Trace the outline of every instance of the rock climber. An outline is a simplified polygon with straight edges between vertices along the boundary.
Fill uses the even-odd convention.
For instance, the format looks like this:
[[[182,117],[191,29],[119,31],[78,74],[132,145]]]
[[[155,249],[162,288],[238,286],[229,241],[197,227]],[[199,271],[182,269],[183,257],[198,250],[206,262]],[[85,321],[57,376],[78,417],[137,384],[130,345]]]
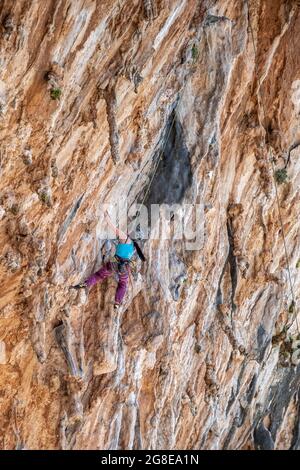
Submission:
[[[103,265],[100,269],[89,277],[84,282],[70,287],[77,289],[90,287],[115,273],[118,275],[118,284],[115,296],[114,309],[117,310],[121,304],[126,293],[128,285],[130,272],[130,262],[135,252],[136,251],[141,260],[144,262],[145,258],[137,242],[129,237],[126,233],[114,226],[107,211],[104,214],[108,224],[114,231],[118,238],[118,243],[116,247],[116,250],[113,261],[109,261]]]

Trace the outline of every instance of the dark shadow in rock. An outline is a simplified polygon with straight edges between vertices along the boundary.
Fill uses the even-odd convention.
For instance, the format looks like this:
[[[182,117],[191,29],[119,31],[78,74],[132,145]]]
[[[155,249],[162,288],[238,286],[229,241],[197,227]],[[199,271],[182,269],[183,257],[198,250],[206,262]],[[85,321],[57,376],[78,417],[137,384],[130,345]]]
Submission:
[[[293,432],[293,437],[290,449],[293,450],[300,450],[300,391],[299,389],[296,396],[297,404],[297,417],[295,421]]]
[[[81,204],[84,194],[82,194],[76,201],[66,218],[62,225],[60,227],[58,231],[57,238],[59,243],[61,241],[71,223],[75,216]]]
[[[263,359],[267,348],[270,343],[270,339],[267,334],[263,325],[261,323],[260,325],[257,332],[257,336],[258,354],[258,359],[257,357],[258,362],[262,362]]]
[[[274,450],[274,442],[271,434],[269,430],[264,426],[262,422],[255,428],[254,433],[254,442],[256,450]]]
[[[187,189],[192,185],[192,172],[189,152],[185,144],[183,129],[175,114],[174,109],[168,120],[161,143],[160,148],[156,151],[153,160],[155,166],[161,156],[156,173],[149,190],[149,194],[145,204],[149,207],[152,204],[175,204],[181,202]]]

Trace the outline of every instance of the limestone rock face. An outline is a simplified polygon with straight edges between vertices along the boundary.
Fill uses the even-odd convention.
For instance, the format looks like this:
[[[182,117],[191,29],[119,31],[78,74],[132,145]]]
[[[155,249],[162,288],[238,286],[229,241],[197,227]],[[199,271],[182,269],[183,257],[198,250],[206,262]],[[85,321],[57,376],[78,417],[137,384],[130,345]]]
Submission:
[[[300,8],[297,0],[143,0],[34,0],[2,1],[0,13],[0,265],[1,281],[0,304],[0,448],[11,449],[299,449],[299,340],[296,320],[299,289],[300,75]],[[178,204],[169,240],[159,236],[158,218],[143,248],[148,263],[137,268],[121,310],[112,309],[116,282],[113,277],[86,292],[69,289],[101,266],[102,256],[109,257],[114,247],[102,237],[101,204],[121,201],[131,206],[135,201],[151,204]],[[198,225],[202,238],[195,249],[186,249],[186,241],[175,237],[177,211],[191,220],[196,206],[201,207]],[[284,168],[283,181],[276,189],[274,176]]]

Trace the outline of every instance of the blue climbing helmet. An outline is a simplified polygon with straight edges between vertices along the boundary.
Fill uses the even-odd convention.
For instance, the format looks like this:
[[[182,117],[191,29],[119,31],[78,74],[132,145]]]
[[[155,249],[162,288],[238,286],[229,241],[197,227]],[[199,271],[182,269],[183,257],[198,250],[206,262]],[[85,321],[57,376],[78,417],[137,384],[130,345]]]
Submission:
[[[133,242],[129,243],[118,243],[117,248],[116,246],[116,251],[115,255],[119,258],[127,260],[130,260],[132,257],[134,253],[134,249],[135,249]]]
[[[143,262],[147,260],[146,259],[141,249],[138,244],[135,240],[131,240],[131,243],[119,243],[116,248],[116,252],[115,254],[118,258],[122,259],[129,260],[131,259],[133,255],[135,250],[136,250],[139,257]]]

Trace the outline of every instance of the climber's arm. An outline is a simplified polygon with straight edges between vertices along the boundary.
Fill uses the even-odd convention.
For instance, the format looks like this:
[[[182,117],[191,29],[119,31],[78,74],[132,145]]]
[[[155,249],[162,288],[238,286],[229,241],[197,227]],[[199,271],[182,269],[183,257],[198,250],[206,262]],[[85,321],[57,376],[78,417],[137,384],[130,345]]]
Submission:
[[[126,233],[121,230],[118,229],[112,222],[107,211],[105,211],[105,217],[108,224],[111,228],[116,234],[118,238],[119,238],[121,242],[126,243],[126,241],[128,237]]]

